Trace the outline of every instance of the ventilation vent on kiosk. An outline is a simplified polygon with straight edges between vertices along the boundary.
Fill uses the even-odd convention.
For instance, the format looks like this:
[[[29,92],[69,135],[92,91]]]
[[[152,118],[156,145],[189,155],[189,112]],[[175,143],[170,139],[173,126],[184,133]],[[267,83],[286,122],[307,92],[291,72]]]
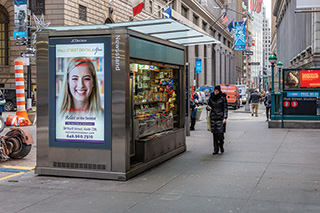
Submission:
[[[106,166],[102,164],[95,164],[79,163],[61,162],[53,162],[53,167],[60,168],[78,169],[98,170],[106,170]]]

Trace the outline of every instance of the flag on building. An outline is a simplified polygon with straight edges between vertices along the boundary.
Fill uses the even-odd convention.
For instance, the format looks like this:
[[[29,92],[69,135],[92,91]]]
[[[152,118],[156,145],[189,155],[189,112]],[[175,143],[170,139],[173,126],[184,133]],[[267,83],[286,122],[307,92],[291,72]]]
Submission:
[[[261,12],[261,8],[262,6],[263,0],[250,0],[250,7],[251,11],[253,11],[257,13],[260,13]]]
[[[143,0],[130,0],[132,4],[133,14],[133,16],[135,16],[140,13],[141,13],[141,12],[144,7],[144,5]]]
[[[234,22],[232,20],[227,27],[228,27],[230,33],[232,30],[233,28],[234,30]]]
[[[227,12],[225,12],[225,13],[221,19],[222,24],[226,24],[224,23],[228,22]]]
[[[172,18],[172,9],[170,6],[169,8],[162,12],[166,19],[167,18]]]

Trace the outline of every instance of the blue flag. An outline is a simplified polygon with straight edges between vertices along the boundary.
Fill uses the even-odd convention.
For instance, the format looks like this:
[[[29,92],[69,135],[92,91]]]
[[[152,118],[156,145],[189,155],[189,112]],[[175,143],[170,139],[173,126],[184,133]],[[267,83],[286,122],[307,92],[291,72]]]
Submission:
[[[233,31],[231,30],[234,29],[234,22],[232,22],[234,21],[230,22],[228,26],[227,26],[229,30],[229,32]]]
[[[170,6],[169,8],[164,11],[163,12],[164,17],[165,15],[165,18],[172,18],[172,10]]]

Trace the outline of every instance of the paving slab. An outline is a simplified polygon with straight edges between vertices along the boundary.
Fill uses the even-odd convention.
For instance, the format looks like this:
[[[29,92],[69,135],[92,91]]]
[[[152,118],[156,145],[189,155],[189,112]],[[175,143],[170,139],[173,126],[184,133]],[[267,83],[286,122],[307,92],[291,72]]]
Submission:
[[[225,154],[212,156],[213,143],[213,135],[206,130],[205,112],[196,124],[196,128],[187,139],[187,151],[125,182],[89,179],[42,176],[35,175],[33,171],[0,181],[0,191],[5,193],[0,193],[0,203],[3,207],[0,212],[12,213],[72,212],[115,212],[119,213],[146,212],[181,212],[185,213],[204,212],[242,212],[246,213],[267,212],[301,213],[307,212],[316,213],[320,212],[320,175],[320,143],[319,136],[320,130],[269,129],[265,117],[263,106],[259,110],[259,117],[252,117],[250,113],[229,111],[229,115],[225,137]],[[24,165],[35,165],[35,151],[26,160],[5,162],[5,164]]]

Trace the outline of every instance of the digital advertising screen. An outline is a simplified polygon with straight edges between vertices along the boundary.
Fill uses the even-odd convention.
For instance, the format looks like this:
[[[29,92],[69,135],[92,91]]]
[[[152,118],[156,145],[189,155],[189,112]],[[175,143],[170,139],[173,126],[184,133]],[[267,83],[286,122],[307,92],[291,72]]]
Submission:
[[[55,146],[92,148],[108,147],[110,143],[111,127],[111,116],[105,113],[110,113],[111,103],[110,97],[111,89],[110,83],[111,51],[111,46],[107,40],[101,39],[85,39],[64,39],[51,41],[51,48],[49,52],[51,61],[49,60],[51,88],[52,97],[49,97],[55,104],[51,106],[50,115],[55,114],[54,119],[51,123],[55,128],[51,132],[51,145]],[[108,81],[106,86],[105,80]]]
[[[320,87],[320,70],[301,70],[300,73],[300,87]]]

